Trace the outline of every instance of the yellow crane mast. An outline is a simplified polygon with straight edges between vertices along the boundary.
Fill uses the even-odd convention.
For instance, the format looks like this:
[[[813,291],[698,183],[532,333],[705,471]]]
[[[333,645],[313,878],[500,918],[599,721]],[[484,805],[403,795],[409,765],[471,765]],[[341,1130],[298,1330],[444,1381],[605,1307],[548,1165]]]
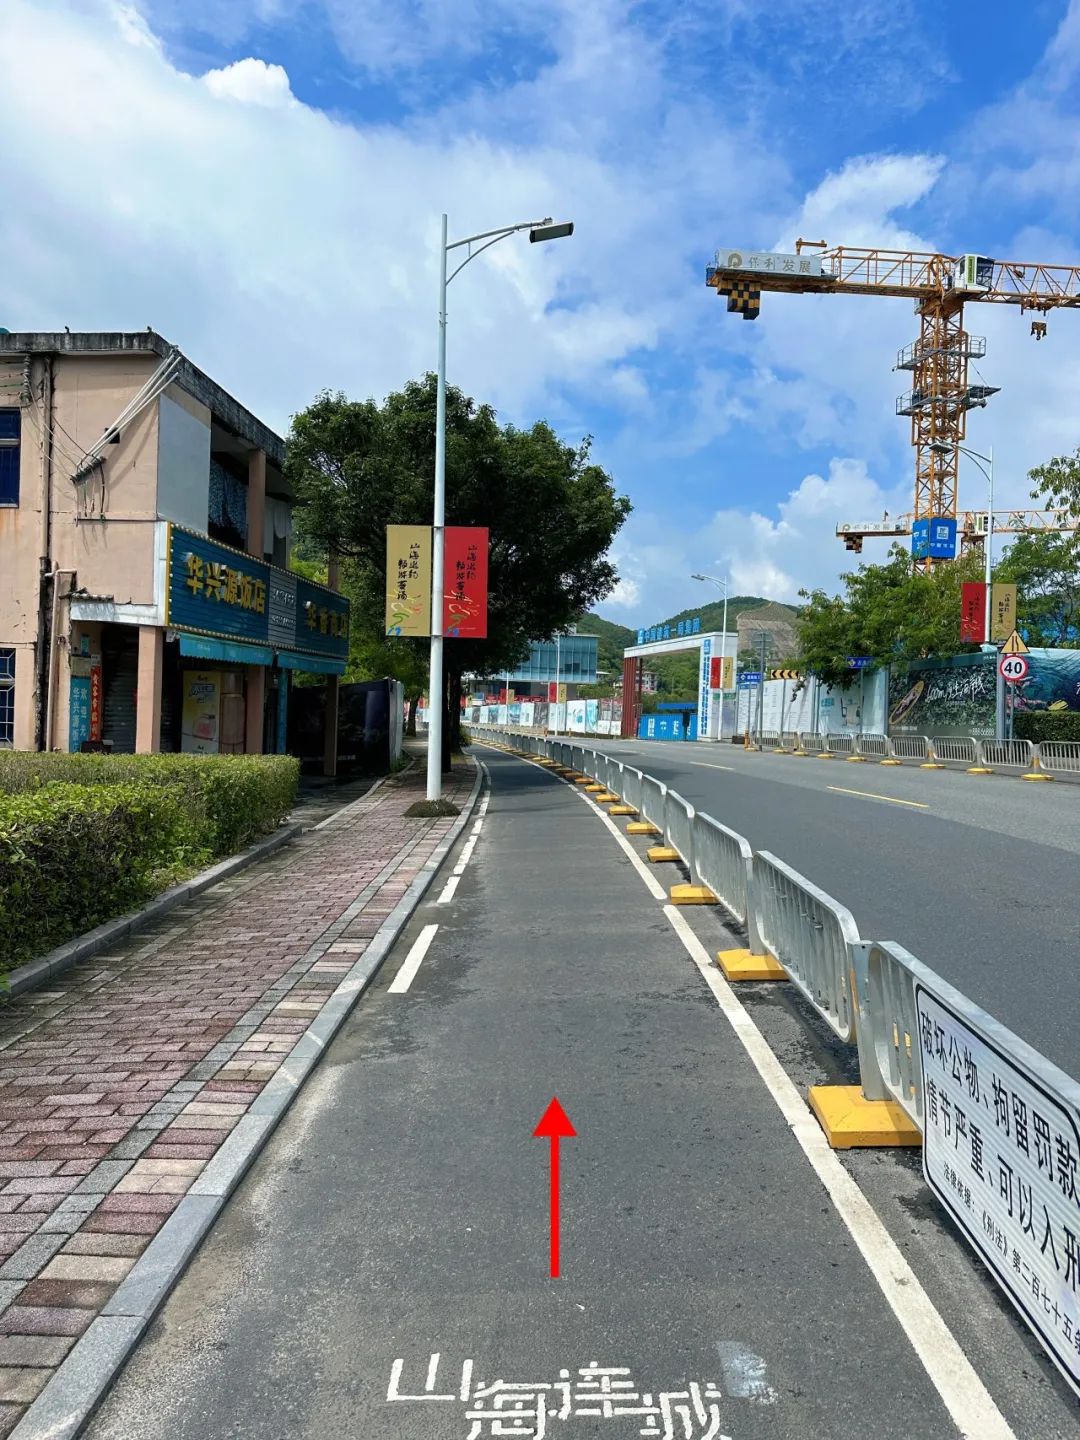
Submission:
[[[985,338],[970,335],[963,326],[966,302],[1013,304],[1044,317],[1052,309],[1080,307],[1080,266],[1003,261],[975,254],[948,256],[942,254],[848,247],[798,239],[795,254],[723,250],[706,272],[706,284],[728,298],[727,310],[757,319],[762,291],[875,295],[914,299],[920,320],[920,337],[899,353],[896,367],[912,373],[911,389],[897,400],[897,413],[910,418],[916,468],[912,520],[957,519],[957,472],[968,410],[983,406],[998,387],[970,383],[969,362],[985,355]],[[1033,319],[1030,332],[1038,340],[1046,334],[1046,320]]]

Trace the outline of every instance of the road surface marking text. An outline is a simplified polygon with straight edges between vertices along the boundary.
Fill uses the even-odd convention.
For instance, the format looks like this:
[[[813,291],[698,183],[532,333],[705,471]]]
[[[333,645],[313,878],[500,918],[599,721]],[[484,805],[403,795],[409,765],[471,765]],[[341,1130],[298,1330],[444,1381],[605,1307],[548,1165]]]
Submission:
[[[665,905],[663,911],[705,980],[839,1214],[962,1436],[988,1440],[1016,1440],[1014,1433],[866,1196],[838,1160],[811,1112],[752,1019],[677,906]]]
[[[669,1391],[639,1389],[629,1367],[601,1366],[595,1361],[574,1371],[561,1367],[558,1379],[528,1382],[481,1378],[474,1380],[475,1362],[467,1358],[462,1364],[459,1384],[450,1378],[436,1389],[441,1353],[430,1355],[423,1392],[402,1392],[403,1356],[393,1361],[386,1402],[464,1404],[462,1440],[465,1436],[464,1424],[471,1424],[467,1437],[514,1435],[524,1440],[542,1440],[551,1433],[548,1421],[631,1419],[633,1426],[616,1426],[616,1434],[628,1437],[635,1434],[665,1440],[733,1440],[720,1426],[745,1405],[771,1405],[779,1398],[765,1380],[765,1362],[731,1341],[717,1345],[725,1380],[692,1381]],[[743,1372],[748,1366],[754,1379],[747,1384]],[[564,1434],[573,1435],[574,1425]]]
[[[925,803],[912,801],[875,793],[835,786],[827,786],[826,789],[838,793],[877,800],[912,808],[931,808]]]
[[[395,977],[388,988],[389,993],[404,993],[408,991],[431,944],[439,927],[435,923],[424,926],[410,948]]]

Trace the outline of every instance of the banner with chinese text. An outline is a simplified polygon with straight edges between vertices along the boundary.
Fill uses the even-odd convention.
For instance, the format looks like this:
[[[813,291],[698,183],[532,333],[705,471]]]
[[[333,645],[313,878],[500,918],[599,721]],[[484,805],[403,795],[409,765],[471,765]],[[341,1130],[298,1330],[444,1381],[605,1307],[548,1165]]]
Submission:
[[[444,580],[443,631],[448,638],[474,638],[483,639],[487,637],[488,577],[488,554],[489,532],[486,527],[452,527],[446,527],[444,546]]]
[[[992,586],[991,607],[991,641],[1007,641],[1016,626],[1017,585],[1013,584],[996,583]]]
[[[432,593],[432,532],[429,526],[391,525],[387,527],[387,555],[385,633],[389,636],[428,636],[430,632]]]
[[[985,637],[986,588],[981,582],[965,582],[962,586],[961,609],[961,640],[966,643],[982,643]]]

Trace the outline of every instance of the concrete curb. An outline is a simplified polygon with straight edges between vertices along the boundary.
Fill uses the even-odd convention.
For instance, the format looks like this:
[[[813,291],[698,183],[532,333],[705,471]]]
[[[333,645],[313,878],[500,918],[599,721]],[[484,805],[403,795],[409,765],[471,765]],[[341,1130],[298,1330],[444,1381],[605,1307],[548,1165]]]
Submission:
[[[286,825],[239,853],[213,865],[190,879],[168,889],[134,912],[103,923],[99,926],[10,972],[4,996],[14,998],[41,985],[126,938],[217,883],[242,871],[294,839],[303,828],[299,822]]]
[[[474,761],[476,776],[470,796],[454,824],[361,955],[291,1051],[285,1061],[207,1166],[12,1432],[8,1440],[74,1440],[177,1281],[226,1202],[282,1118],[303,1083],[381,965],[472,816],[484,779],[480,765]],[[333,942],[333,934],[326,935],[326,946]]]

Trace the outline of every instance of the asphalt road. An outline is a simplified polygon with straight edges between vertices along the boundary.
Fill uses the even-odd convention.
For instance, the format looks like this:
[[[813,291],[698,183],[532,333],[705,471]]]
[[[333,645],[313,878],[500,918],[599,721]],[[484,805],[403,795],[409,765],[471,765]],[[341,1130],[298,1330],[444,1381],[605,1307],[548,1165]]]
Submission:
[[[789,1124],[658,901],[596,814],[571,789],[533,766],[491,755],[492,802],[453,899],[440,904],[436,887],[246,1179],[86,1433],[94,1440],[188,1440],[236,1436],[249,1440],[478,1440],[478,1436],[655,1437],[663,1440],[950,1440],[960,1432],[865,1258],[879,1243],[868,1219],[859,1247]],[[562,1143],[562,1278],[548,1276],[548,1142],[530,1136],[551,1095],[558,1094],[578,1132]],[[1017,1328],[985,1292],[979,1322],[1015,1348]],[[418,966],[413,946],[428,925],[439,925]],[[616,1399],[596,1399],[612,1366]],[[528,1422],[537,1394],[548,1414]],[[1069,1433],[1039,1421],[1039,1437]]]
[[[864,938],[897,941],[1074,1077],[1080,1074],[1080,854],[1080,787],[1066,783],[1026,784],[1013,776],[974,777],[960,771],[931,771],[742,751],[738,746],[669,742],[624,742],[608,749],[677,789],[687,800],[745,836],[755,848],[771,851],[852,910]]]

